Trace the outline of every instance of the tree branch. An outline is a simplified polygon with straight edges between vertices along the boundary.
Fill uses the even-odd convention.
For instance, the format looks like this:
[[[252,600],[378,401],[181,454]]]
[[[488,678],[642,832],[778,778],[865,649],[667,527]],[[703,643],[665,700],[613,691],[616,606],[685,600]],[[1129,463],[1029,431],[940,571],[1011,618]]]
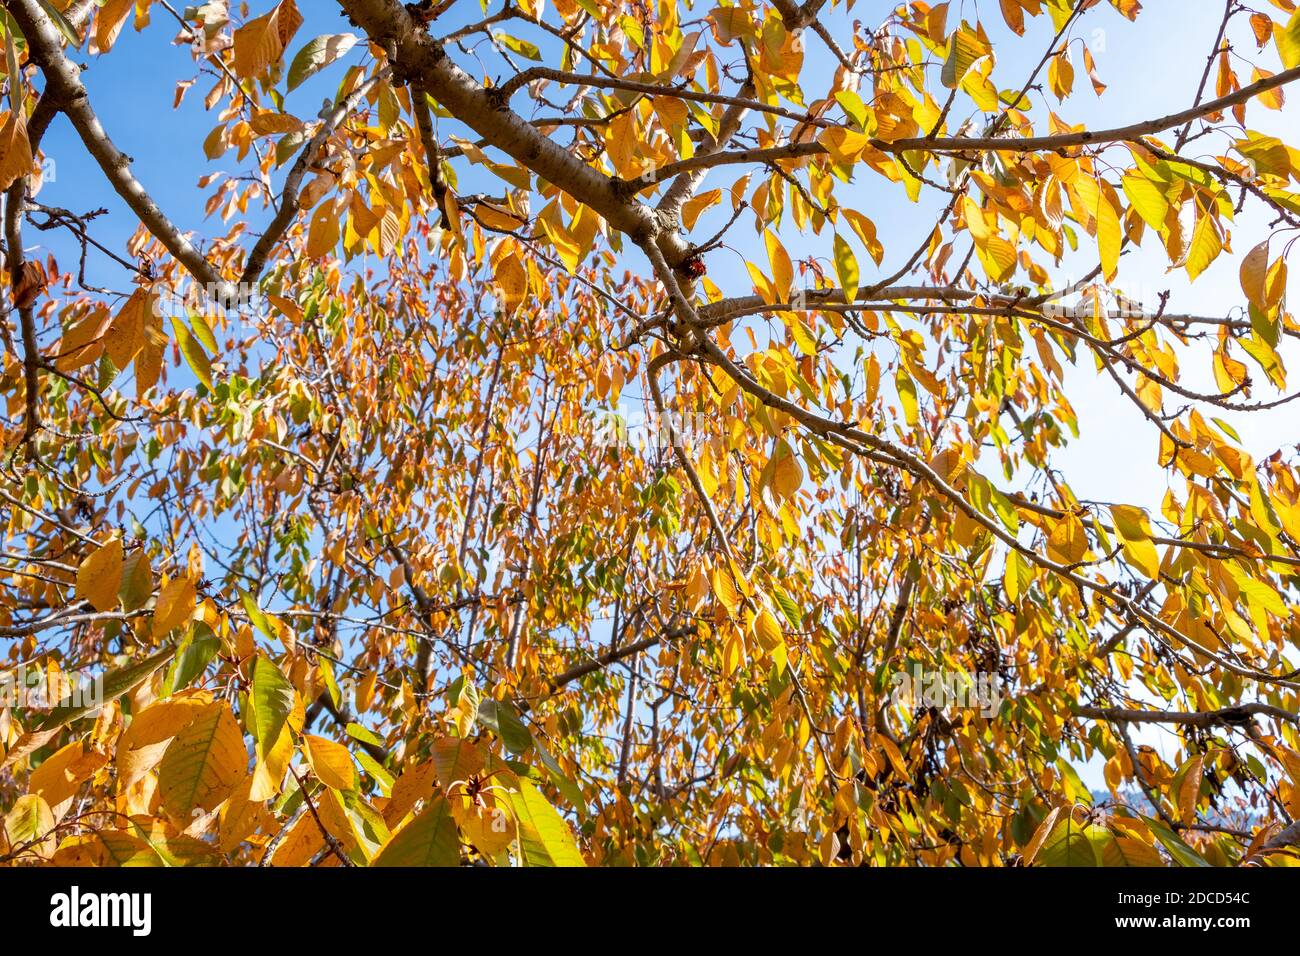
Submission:
[[[50,97],[53,104],[69,118],[85,146],[95,159],[114,189],[147,228],[205,289],[208,294],[224,301],[234,301],[234,289],[169,219],[130,170],[131,159],[116,147],[104,129],[90,103],[88,94],[80,78],[80,69],[64,55],[59,32],[37,0],[6,0],[6,6],[19,25],[27,41],[30,60],[39,67],[46,80],[45,97]]]

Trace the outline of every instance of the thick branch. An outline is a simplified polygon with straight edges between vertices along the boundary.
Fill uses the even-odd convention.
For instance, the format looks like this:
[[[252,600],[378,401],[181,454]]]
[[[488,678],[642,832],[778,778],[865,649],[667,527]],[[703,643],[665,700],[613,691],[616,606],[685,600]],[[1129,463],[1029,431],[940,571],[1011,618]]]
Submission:
[[[1276,706],[1259,702],[1251,702],[1214,711],[1194,712],[1171,712],[1085,706],[1077,708],[1076,713],[1080,716],[1122,723],[1172,723],[1205,728],[1221,725],[1238,725],[1249,723],[1255,715],[1265,715],[1300,725],[1300,715]]]
[[[687,245],[673,230],[664,228],[660,217],[651,208],[631,198],[625,185],[585,163],[508,108],[499,92],[486,90],[448,58],[441,45],[426,33],[398,0],[340,0],[348,15],[377,45],[390,51],[395,75],[402,82],[418,77],[425,90],[455,117],[480,135],[488,144],[506,153],[537,175],[590,206],[614,227],[640,243],[655,240],[670,265],[678,265],[689,253]]]
[[[227,302],[233,299],[234,289],[222,279],[218,271],[189,241],[165,214],[130,170],[131,159],[114,145],[96,115],[80,77],[80,69],[63,54],[59,32],[37,0],[9,0],[6,6],[17,21],[27,41],[30,60],[41,69],[46,81],[45,97],[52,97],[52,102],[69,117],[87,149],[95,159],[114,189],[146,227],[208,292]]]

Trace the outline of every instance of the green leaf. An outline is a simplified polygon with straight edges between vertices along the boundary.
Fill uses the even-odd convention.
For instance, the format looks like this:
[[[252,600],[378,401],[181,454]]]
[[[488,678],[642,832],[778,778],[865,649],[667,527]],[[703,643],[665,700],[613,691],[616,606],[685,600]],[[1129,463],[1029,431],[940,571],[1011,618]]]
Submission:
[[[357,760],[363,767],[379,784],[384,797],[391,795],[392,788],[395,781],[391,774],[386,770],[366,751],[363,749],[355,754]]]
[[[493,36],[495,41],[500,43],[513,52],[528,59],[541,62],[542,58],[540,51],[537,46],[530,42],[519,39],[503,33],[495,33]]]
[[[376,746],[383,747],[383,742],[374,732],[363,726],[354,722],[348,722],[345,728],[346,732],[356,740]]]
[[[173,317],[172,321],[176,339],[181,352],[190,368],[201,382],[210,389],[213,385],[210,360],[197,341],[193,337],[183,321],[177,317]]]
[[[1013,501],[996,488],[990,486],[990,499],[992,507],[1005,527],[1014,534],[1019,531],[1019,513]]]
[[[12,77],[20,76],[15,39],[17,32],[16,26],[6,12],[6,21],[5,39],[7,76]],[[15,117],[22,117],[22,88],[21,84],[9,82],[11,107]]]
[[[986,51],[979,36],[964,22],[950,37],[948,54],[942,69],[941,81],[946,89],[955,89],[978,59],[985,55]]]
[[[1206,867],[1211,866],[1208,862],[1170,830],[1156,820],[1149,818],[1142,818],[1146,824],[1169,853],[1176,863],[1185,867]]]
[[[294,56],[287,75],[287,90],[292,91],[307,79],[345,55],[357,42],[359,38],[351,33],[318,36],[310,41]]]
[[[799,607],[789,595],[778,586],[774,586],[771,593],[786,619],[795,630],[801,630],[803,626],[802,612]]]
[[[844,294],[845,302],[850,304],[855,302],[859,284],[860,272],[858,264],[849,244],[836,232],[833,237],[834,261],[837,276]]]
[[[256,657],[253,667],[251,702],[252,702],[254,734],[262,753],[266,753],[277,741],[294,704],[294,688],[271,659],[262,653]]]
[[[124,562],[119,588],[119,598],[125,611],[134,611],[144,606],[152,593],[153,585],[152,574],[146,552],[143,548],[137,548]]]
[[[52,830],[55,825],[55,820],[51,809],[41,796],[34,794],[25,794],[16,800],[13,807],[4,819],[5,833],[11,845],[31,843],[36,841]]]
[[[557,790],[572,804],[579,814],[580,818],[585,819],[587,815],[586,803],[581,792],[575,783],[566,776],[557,760],[544,748],[539,744],[535,744],[535,750]]]
[[[1247,353],[1260,367],[1272,383],[1280,389],[1285,388],[1285,372],[1281,363],[1281,357],[1268,343],[1257,335],[1236,339]]]
[[[80,41],[75,30],[63,14],[48,0],[39,0],[40,4],[45,12],[74,50],[79,47]]]
[[[186,687],[205,670],[220,648],[221,643],[206,623],[200,621],[195,623],[177,649],[174,660],[163,682],[164,695],[168,695]]]
[[[277,140],[275,148],[275,163],[277,167],[284,165],[290,159],[296,157],[307,138],[304,131],[296,131],[284,134]]]
[[[540,867],[582,867],[586,864],[579,851],[568,826],[542,794],[530,782],[522,781],[520,791],[511,793],[510,798],[518,825],[518,841],[524,865]]]
[[[35,729],[48,730],[57,728],[98,710],[101,706],[129,692],[150,676],[165,662],[173,657],[175,649],[169,646],[139,662],[106,675],[103,681],[102,695],[88,694],[83,691],[73,694],[59,703]]]
[[[1130,203],[1147,225],[1158,231],[1163,230],[1166,216],[1169,210],[1169,203],[1160,187],[1149,179],[1135,172],[1130,172],[1123,175],[1122,188]]]
[[[1300,10],[1297,10],[1285,27],[1279,29],[1275,28],[1275,40],[1283,66],[1286,70],[1300,65]]]
[[[855,92],[848,90],[842,90],[836,93],[835,98],[848,117],[852,119],[860,130],[865,130],[867,118],[867,108],[861,97]]]
[[[1099,863],[1098,855],[1093,842],[1089,839],[1088,828],[1075,822],[1067,811],[1051,833],[1035,858],[1036,865],[1052,867],[1096,867]]]
[[[458,832],[451,814],[451,807],[446,798],[437,795],[422,812],[397,831],[370,863],[376,867],[457,867],[460,861]]]
[[[507,750],[516,755],[521,755],[527,752],[533,745],[532,735],[509,704],[502,701],[487,700],[480,703],[478,714],[479,721],[492,730],[500,737]]]
[[[241,589],[240,593],[242,604],[251,624],[267,637],[274,640],[278,636],[269,619],[254,597]]]
[[[907,424],[912,427],[916,426],[919,419],[917,390],[915,384],[905,370],[900,366],[895,375],[895,384],[903,409]]]

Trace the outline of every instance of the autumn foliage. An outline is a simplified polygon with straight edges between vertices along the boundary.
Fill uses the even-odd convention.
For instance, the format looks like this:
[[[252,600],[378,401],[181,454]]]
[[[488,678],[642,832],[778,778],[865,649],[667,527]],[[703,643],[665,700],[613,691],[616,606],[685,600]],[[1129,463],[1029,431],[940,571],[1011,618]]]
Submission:
[[[1300,481],[1292,449],[1252,458],[1227,419],[1289,402],[1286,359],[1300,328],[1287,308],[1287,257],[1300,223],[1300,151],[1273,135],[1287,86],[1300,78],[1300,14],[1291,0],[1225,5],[1219,33],[1188,54],[1205,72],[1172,116],[1143,115],[1143,95],[1107,79],[1088,31],[1161,31],[1139,0],[1004,0],[975,3],[619,0],[209,2],[179,10],[160,0],[3,0],[6,96],[0,131],[4,224],[0,591],[0,860],[10,865],[1292,865],[1300,836]],[[1089,424],[1066,393],[1085,374],[1116,391],[1166,488],[1162,501],[1098,502],[1076,494],[1052,458]],[[127,47],[189,50],[193,69],[175,87],[176,110],[206,116],[206,137],[124,143],[95,110],[123,92],[96,78]],[[1239,308],[1220,316],[1131,293],[1136,252],[1158,254],[1176,291],[1225,258],[1240,275]],[[160,148],[206,203],[202,233],[184,231],[127,154]],[[993,681],[985,707],[899,697],[896,678],[927,673]],[[42,144],[61,129],[100,176],[48,197]],[[873,195],[911,200],[911,223],[881,219]],[[1114,123],[1084,125],[1071,110],[1100,96]],[[104,215],[130,223],[127,244],[98,239]]]

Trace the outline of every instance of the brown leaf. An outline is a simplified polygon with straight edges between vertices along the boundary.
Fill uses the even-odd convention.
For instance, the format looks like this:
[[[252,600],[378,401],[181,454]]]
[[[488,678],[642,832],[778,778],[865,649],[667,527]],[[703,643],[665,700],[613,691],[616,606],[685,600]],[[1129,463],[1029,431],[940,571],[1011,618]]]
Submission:
[[[24,119],[13,112],[6,112],[0,128],[0,190],[7,189],[18,178],[29,174],[33,165],[33,159]]]
[[[270,12],[245,24],[234,33],[234,71],[240,78],[249,78],[258,75],[283,57],[285,49],[302,22],[302,18],[296,7],[294,0],[284,0]]]

